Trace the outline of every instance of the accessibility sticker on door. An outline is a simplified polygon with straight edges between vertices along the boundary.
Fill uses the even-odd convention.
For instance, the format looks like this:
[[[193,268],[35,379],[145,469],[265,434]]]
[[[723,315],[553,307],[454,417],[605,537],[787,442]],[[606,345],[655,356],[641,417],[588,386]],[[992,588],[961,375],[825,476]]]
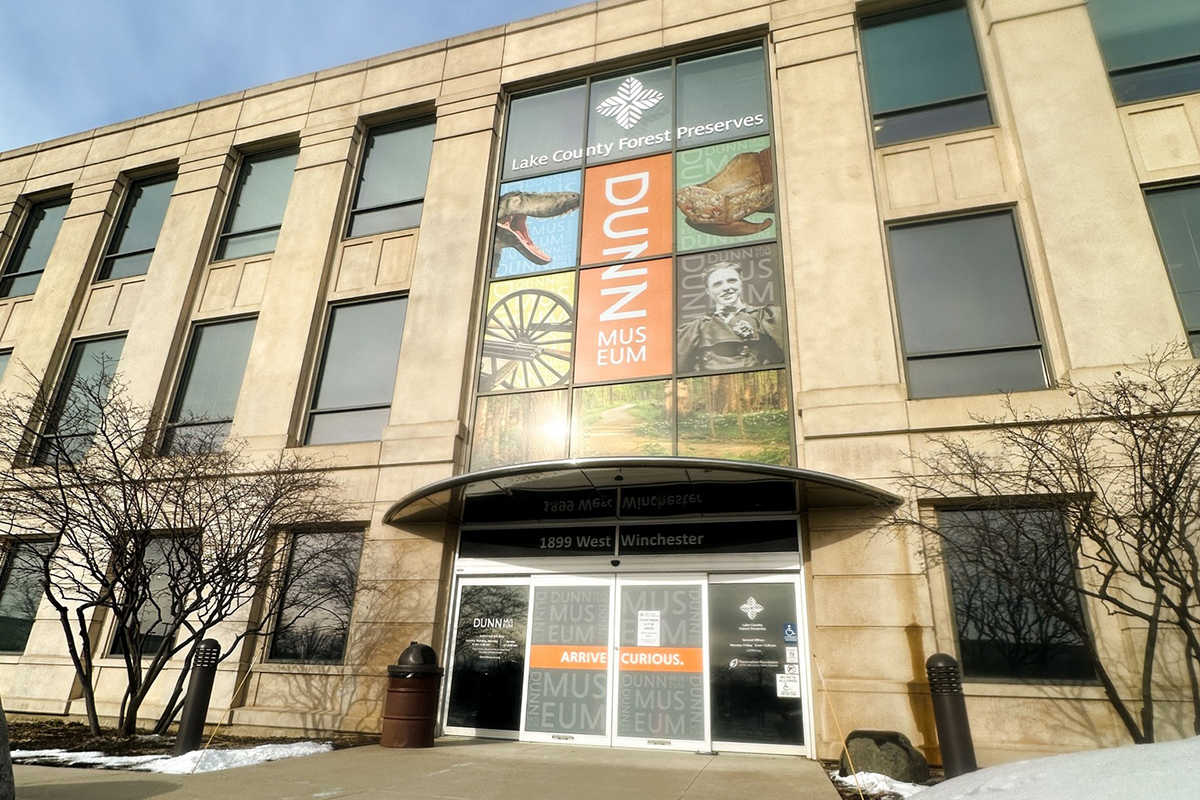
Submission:
[[[795,674],[775,674],[777,697],[782,698],[800,698],[800,686],[799,675]]]

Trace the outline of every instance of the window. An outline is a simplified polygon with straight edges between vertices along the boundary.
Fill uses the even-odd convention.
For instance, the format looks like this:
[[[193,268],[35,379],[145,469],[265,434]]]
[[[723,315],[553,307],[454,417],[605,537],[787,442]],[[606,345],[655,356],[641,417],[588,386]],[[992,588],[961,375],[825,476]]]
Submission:
[[[949,577],[963,673],[966,678],[1004,678],[1058,680],[1093,680],[1094,672],[1083,641],[1084,622],[1074,576],[1075,568],[1061,532],[1063,523],[1054,511],[1033,509],[943,510],[938,513],[943,558]]]
[[[97,275],[97,280],[119,279],[145,274],[148,269],[175,185],[175,176],[158,177],[135,182],[131,185],[120,217],[106,256]]]
[[[167,453],[180,452],[192,448],[210,449],[223,441],[230,430],[255,328],[255,318],[200,325],[195,328],[180,386],[170,417],[164,449]]]
[[[321,368],[316,383],[305,442],[313,444],[378,440],[388,420],[405,318],[407,297],[394,298],[333,307],[325,340]]]
[[[1149,192],[1146,196],[1154,227],[1194,355],[1200,358],[1200,185]]]
[[[419,225],[432,149],[434,122],[415,124],[410,123],[373,129],[367,135],[361,171],[350,216],[347,236],[357,237],[414,227]]]
[[[347,635],[357,584],[358,569],[363,543],[362,533],[332,532],[307,532],[294,534],[277,618],[269,653],[270,660],[340,663],[344,657]]]
[[[1088,0],[1088,8],[1117,102],[1127,103],[1200,91],[1200,4],[1192,0]]]
[[[961,2],[923,7],[862,20],[861,43],[876,142],[878,146],[989,126],[993,122],[970,18],[966,8]]]
[[[12,351],[10,350],[0,352],[0,379],[2,379],[7,369],[11,356]]]
[[[126,636],[140,639],[140,652],[143,657],[152,657],[165,642],[171,648],[177,630],[176,621],[182,614],[181,602],[195,582],[192,566],[198,558],[199,536],[142,535],[130,537],[130,548],[144,547],[141,557],[135,563],[132,559],[116,568],[126,576],[117,582],[136,591],[142,596],[126,599],[136,605],[137,629],[126,634],[119,630],[115,633],[109,654],[115,656],[126,652]]]
[[[893,227],[888,233],[910,397],[923,398],[1043,389],[1047,384],[1040,340],[1012,212],[1005,212]]]
[[[123,348],[125,337],[78,342],[73,347],[34,460],[38,464],[78,461],[87,452],[101,422],[104,406]]]
[[[39,282],[64,219],[70,198],[62,198],[33,205],[28,213],[10,256],[9,261],[0,278],[0,298],[33,294]]]
[[[43,595],[46,581],[45,562],[55,547],[52,541],[39,542],[14,542],[7,547],[0,577],[0,652],[17,653],[24,651]]]
[[[298,149],[293,148],[246,157],[243,161],[224,228],[217,247],[215,260],[233,259],[274,252],[276,245],[298,156]]]

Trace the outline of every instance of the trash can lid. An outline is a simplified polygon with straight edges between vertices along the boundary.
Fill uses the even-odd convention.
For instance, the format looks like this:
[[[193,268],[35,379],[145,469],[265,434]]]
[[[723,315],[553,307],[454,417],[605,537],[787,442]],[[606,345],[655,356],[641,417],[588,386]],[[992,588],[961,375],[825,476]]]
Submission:
[[[389,666],[389,675],[395,675],[400,673],[417,674],[440,675],[444,672],[438,665],[438,659],[435,651],[428,645],[413,641],[401,654],[396,664]]]

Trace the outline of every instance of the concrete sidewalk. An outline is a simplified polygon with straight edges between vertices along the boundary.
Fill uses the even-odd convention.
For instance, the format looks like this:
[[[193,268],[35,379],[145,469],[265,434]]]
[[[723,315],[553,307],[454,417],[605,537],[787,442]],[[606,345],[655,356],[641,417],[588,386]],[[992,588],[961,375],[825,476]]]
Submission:
[[[401,750],[370,746],[197,775],[181,776],[74,768],[16,766],[17,800],[146,800],[153,797],[177,800],[286,800],[346,798],[361,800],[757,800],[838,800],[837,794],[818,763],[797,757],[724,754],[719,755],[531,744],[446,738],[431,749]]]

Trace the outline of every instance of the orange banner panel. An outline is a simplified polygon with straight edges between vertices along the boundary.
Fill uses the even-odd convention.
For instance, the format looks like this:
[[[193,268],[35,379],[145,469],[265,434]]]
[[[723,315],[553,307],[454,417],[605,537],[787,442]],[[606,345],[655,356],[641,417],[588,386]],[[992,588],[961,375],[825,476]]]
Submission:
[[[608,646],[562,645],[531,645],[530,650],[530,668],[557,669],[606,669],[608,662]]]
[[[674,333],[672,324],[673,288],[671,260],[663,259],[584,270],[580,273],[575,368],[575,379],[579,382],[621,380],[671,374]]]
[[[665,254],[671,252],[674,205],[674,189],[670,153],[646,158],[589,168],[585,173],[581,265],[591,265]]]
[[[641,647],[621,647],[618,654],[619,669],[626,671],[677,672],[698,673],[703,671],[703,648]]]

